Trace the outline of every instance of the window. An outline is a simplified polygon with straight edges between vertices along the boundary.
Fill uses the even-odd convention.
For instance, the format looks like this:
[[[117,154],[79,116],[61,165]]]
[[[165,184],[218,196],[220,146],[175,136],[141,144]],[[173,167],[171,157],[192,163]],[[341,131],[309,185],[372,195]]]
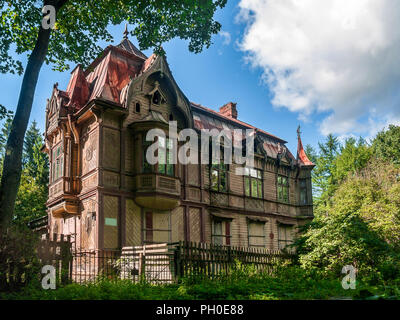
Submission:
[[[300,205],[306,205],[308,201],[307,200],[307,183],[306,179],[301,179],[300,182]]]
[[[249,219],[248,224],[248,237],[249,247],[265,247],[266,244],[265,239],[265,223],[260,221],[250,221]]]
[[[158,172],[172,176],[174,175],[173,154],[173,143],[172,139],[160,137],[158,137],[159,144],[158,153],[159,164],[158,165]]]
[[[292,227],[291,225],[279,224],[278,229],[278,247],[280,250],[285,248],[286,246],[291,244],[293,243],[292,232]]]
[[[157,169],[159,173],[165,174],[170,176],[174,176],[173,153],[173,140],[168,138],[158,137],[158,144],[159,142],[158,151],[158,158],[159,162],[157,166]],[[143,173],[149,173],[154,172],[154,167],[146,161],[146,156],[147,148],[153,143],[145,140],[144,139],[143,146]]]
[[[277,182],[277,186],[278,200],[281,201],[285,202],[289,202],[289,186],[288,179],[287,177],[278,175]]]
[[[148,163],[147,158],[146,160],[146,155],[148,147],[152,144],[150,141],[146,141],[144,138],[143,142],[143,146],[142,151],[143,149],[143,156],[142,154],[143,160],[142,162],[143,166],[143,173],[150,173],[154,171],[152,165]]]
[[[226,192],[227,190],[227,165],[225,165],[222,160],[222,162],[213,161],[213,163],[211,166],[211,189],[217,191],[222,192]]]
[[[160,212],[161,213],[153,212],[146,212],[144,219],[144,243],[148,244],[149,243],[171,243],[170,217],[170,213]]]
[[[52,178],[52,182],[56,181],[57,180],[61,177],[63,176],[64,172],[63,173],[64,167],[64,157],[61,145],[59,145],[53,148],[52,157],[52,172],[51,176]]]
[[[249,168],[244,168],[245,178],[244,176],[245,188],[245,195],[257,198],[262,198],[262,171],[257,169]]]
[[[140,112],[141,107],[139,102],[138,101],[135,105],[135,110],[137,113],[141,113]]]
[[[153,95],[153,96],[152,100],[153,104],[159,105],[161,101],[161,96],[159,92],[160,91],[155,91]]]
[[[230,220],[222,220],[216,219],[218,220],[213,220],[212,231],[212,242],[213,244],[222,245],[230,245],[231,241],[230,242],[231,237],[230,232]]]

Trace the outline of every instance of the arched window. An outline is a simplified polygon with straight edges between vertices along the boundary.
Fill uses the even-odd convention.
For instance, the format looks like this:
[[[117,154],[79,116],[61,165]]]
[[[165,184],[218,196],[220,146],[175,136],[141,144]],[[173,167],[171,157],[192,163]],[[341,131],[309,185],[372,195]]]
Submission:
[[[152,100],[153,104],[159,105],[161,102],[161,96],[159,92],[160,91],[155,91],[153,95],[153,99]]]
[[[138,113],[140,113],[140,107],[141,107],[139,102],[136,102],[135,107],[135,111]]]

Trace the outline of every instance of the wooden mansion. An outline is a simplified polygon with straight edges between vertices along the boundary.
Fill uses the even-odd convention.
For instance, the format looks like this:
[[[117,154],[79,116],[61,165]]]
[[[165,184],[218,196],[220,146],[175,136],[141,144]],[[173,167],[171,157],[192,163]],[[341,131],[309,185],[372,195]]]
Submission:
[[[313,218],[312,201],[311,174],[314,164],[306,157],[298,131],[298,148],[296,159],[285,145],[287,141],[239,120],[236,104],[231,102],[220,108],[218,112],[189,101],[174,79],[164,56],[153,54],[148,58],[130,42],[125,34],[123,41],[117,46],[109,46],[85,71],[79,64],[73,71],[66,91],[61,91],[56,83],[46,108],[45,151],[49,156],[51,166],[48,202],[48,229],[50,233],[70,235],[76,248],[83,250],[112,249],[154,243],[171,243],[183,240],[236,246],[281,249],[292,241],[297,227]],[[252,129],[255,135],[255,168],[245,168],[245,175],[235,175],[237,164],[187,165],[168,163],[169,144],[167,123],[171,120],[177,121],[178,128],[209,129]],[[167,162],[163,164],[150,165],[145,158],[146,146],[145,135],[152,127],[164,130],[168,138],[163,143]]]

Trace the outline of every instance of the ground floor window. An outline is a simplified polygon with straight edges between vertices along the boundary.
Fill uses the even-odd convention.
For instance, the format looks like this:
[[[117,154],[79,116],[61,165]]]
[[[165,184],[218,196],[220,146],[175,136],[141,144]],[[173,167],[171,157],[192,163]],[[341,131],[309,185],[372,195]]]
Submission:
[[[143,225],[144,244],[167,243],[171,242],[170,212],[161,212],[145,211]]]
[[[278,247],[280,250],[293,243],[293,226],[291,225],[279,224],[278,227]]]
[[[248,220],[248,237],[249,247],[264,247],[266,246],[265,227],[265,222],[255,221]]]
[[[214,219],[212,225],[212,242],[213,244],[222,245],[230,245],[231,243],[231,221],[229,220],[224,220]]]

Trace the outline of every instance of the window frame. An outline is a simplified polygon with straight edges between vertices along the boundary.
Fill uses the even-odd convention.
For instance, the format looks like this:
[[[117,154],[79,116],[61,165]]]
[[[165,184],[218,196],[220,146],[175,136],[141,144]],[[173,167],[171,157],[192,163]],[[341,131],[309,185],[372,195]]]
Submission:
[[[279,174],[278,173],[276,182],[277,181],[276,185],[277,189],[277,200],[280,202],[287,203],[287,205],[290,201],[290,194],[289,177],[282,175]],[[282,193],[282,197],[280,196],[281,192],[280,193],[280,188],[282,188]],[[284,183],[283,184],[282,179],[286,179],[286,183]],[[284,195],[284,191],[286,189],[286,197],[283,196]]]
[[[164,232],[168,233],[168,240],[167,244],[171,242],[172,233],[171,222],[171,214],[169,213],[161,213],[163,214],[167,214],[168,216],[168,229],[155,229],[154,226],[154,213],[158,213],[160,212],[155,212],[151,210],[145,210],[144,212],[143,210],[142,228],[143,244],[153,244],[166,243],[164,242],[158,242],[154,241],[154,232]],[[151,224],[150,221],[150,216],[151,218]]]
[[[157,156],[159,156],[160,149],[165,151],[165,163],[158,163],[154,165],[149,164],[146,159],[147,148],[155,142],[148,141],[147,142],[143,136],[143,140],[142,147],[143,145],[142,162],[142,173],[156,173],[161,174],[172,177],[175,177],[175,166],[172,162],[173,151],[174,145],[173,147],[174,140],[169,138],[170,137],[165,137],[165,147],[160,147],[160,143],[157,151]],[[159,143],[160,141],[158,136],[156,142]],[[164,168],[165,169],[160,171],[160,168]]]
[[[258,199],[263,199],[264,197],[263,174],[263,170],[256,168],[251,168],[245,167],[244,170],[244,194],[246,197],[250,197]],[[254,180],[256,184],[256,195],[253,194],[253,184]],[[252,171],[253,170],[257,173],[252,175]],[[247,182],[249,187],[247,190]]]
[[[215,160],[209,165],[210,177],[210,189],[213,191],[225,193],[229,192],[228,191],[228,177],[229,167],[220,160],[217,164]],[[213,180],[213,175],[215,171],[217,179],[216,184]],[[224,188],[221,182],[223,178],[225,184]]]
[[[293,232],[292,227],[293,229],[293,225],[285,224],[282,223],[278,224],[278,249],[281,250],[285,249],[287,246],[293,244],[294,240],[292,239],[288,239],[287,234],[288,236],[288,230],[290,230],[290,232]],[[283,240],[282,238],[282,229],[286,230],[285,231],[285,236]],[[286,244],[282,247],[281,248],[281,243],[285,243]]]
[[[52,152],[51,157],[52,159],[51,164],[52,162],[51,169],[51,176],[50,174],[51,179],[51,183],[53,183],[64,177],[64,152],[62,146],[62,142],[60,142],[52,148]]]
[[[308,205],[308,192],[307,183],[307,179],[300,179],[299,182],[299,204],[302,205]],[[303,196],[304,194],[304,201],[302,201]]]
[[[211,243],[215,245],[219,245],[230,246],[232,237],[231,232],[231,222],[233,222],[229,219],[214,218],[212,219],[211,238]],[[216,234],[215,231],[215,227],[217,223],[219,224],[220,222],[221,226],[221,234]],[[221,243],[217,243],[215,239],[221,239],[222,241]],[[225,228],[223,226],[223,224],[225,224]],[[225,229],[225,235],[224,233],[224,229]]]
[[[267,244],[267,239],[266,235],[265,228],[266,221],[256,221],[248,219],[247,218],[248,236],[248,247],[262,248],[266,248]],[[250,224],[258,224],[263,225],[263,234],[262,236],[250,235]],[[263,245],[251,245],[250,242],[251,242],[250,239],[253,238],[263,238]]]

